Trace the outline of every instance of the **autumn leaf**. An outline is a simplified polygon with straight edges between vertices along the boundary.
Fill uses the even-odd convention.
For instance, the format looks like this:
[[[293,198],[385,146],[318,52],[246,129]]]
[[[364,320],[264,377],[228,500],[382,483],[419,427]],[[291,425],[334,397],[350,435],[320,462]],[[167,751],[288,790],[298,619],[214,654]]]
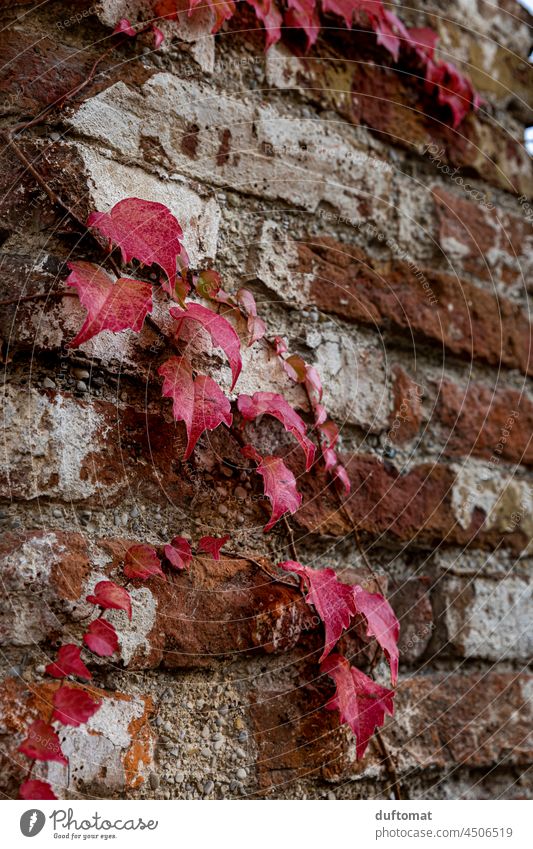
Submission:
[[[385,714],[392,715],[394,692],[379,685],[355,667],[351,667],[345,658],[337,654],[332,654],[321,663],[321,672],[326,673],[332,678],[336,686],[336,694],[326,705],[326,709],[339,711],[341,722],[348,724],[356,737],[356,754],[358,759],[363,758],[370,739],[376,728],[383,726]]]
[[[433,59],[436,46],[439,40],[438,34],[433,30],[429,28],[408,28],[409,44],[415,51],[424,64],[429,60]]]
[[[130,620],[132,616],[131,603],[131,598],[127,590],[111,581],[104,580],[97,583],[94,589],[94,594],[87,596],[87,601],[99,606],[103,609],[121,609],[126,612]]]
[[[175,569],[180,570],[188,569],[192,559],[192,550],[189,541],[180,536],[175,536],[169,545],[165,545],[164,550],[165,556],[170,563]]]
[[[129,329],[139,332],[142,328],[146,315],[152,311],[152,289],[149,284],[127,278],[120,278],[115,282],[102,270],[92,263],[84,262],[67,263],[71,272],[66,281],[67,285],[76,288],[81,303],[87,310],[87,316],[81,329],[74,339],[69,343],[69,347],[77,347],[101,332],[106,330],[117,332]]]
[[[342,464],[337,464],[334,469],[332,475],[333,480],[338,480],[341,484],[343,486],[345,495],[348,495],[351,490],[351,482],[346,469]]]
[[[19,795],[21,799],[28,800],[57,800],[51,786],[47,782],[36,779],[31,779],[24,782],[19,789]]]
[[[293,434],[298,441],[306,456],[306,472],[310,469],[313,463],[315,452],[315,445],[306,435],[307,428],[303,420],[281,395],[271,392],[257,392],[252,396],[240,395],[237,400],[237,406],[242,416],[247,420],[252,420],[261,415],[266,414],[273,416],[281,422],[287,431]]]
[[[86,692],[81,689],[67,686],[63,686],[54,692],[53,699],[54,711],[51,719],[61,722],[65,725],[70,725],[76,727],[88,721],[97,711],[102,703],[94,699]]]
[[[265,323],[257,314],[257,309],[255,300],[251,292],[244,288],[242,288],[237,291],[236,298],[237,302],[247,318],[247,327],[249,335],[248,347],[249,347],[264,336],[266,329]]]
[[[28,737],[18,746],[18,751],[25,755],[32,760],[49,761],[59,762],[66,765],[68,762],[62,751],[58,735],[51,725],[39,719],[33,722],[28,729]]]
[[[196,322],[206,329],[210,336],[214,347],[220,347],[227,356],[231,369],[233,381],[232,390],[242,369],[242,363],[240,353],[240,340],[232,325],[222,316],[199,304],[190,303],[185,311],[175,307],[170,309],[170,314],[178,323],[175,337],[179,338],[184,323]]]
[[[83,637],[83,641],[88,648],[94,653],[100,656],[105,657],[113,655],[118,648],[118,637],[114,626],[106,620],[99,618],[90,623],[87,631]]]
[[[281,36],[281,31],[282,15],[277,6],[274,0],[247,0],[248,4],[254,9],[256,16],[264,25],[266,32],[266,38],[265,51],[273,44],[278,42]]]
[[[325,627],[325,645],[320,662],[330,653],[340,638],[344,629],[348,627],[355,612],[355,605],[352,587],[339,581],[333,569],[329,568],[317,570],[304,566],[296,561],[286,561],[279,564],[282,569],[298,574],[303,586],[308,591],[306,602],[313,605]]]
[[[187,430],[188,442],[184,456],[185,460],[189,458],[199,438],[205,430],[212,431],[224,422],[229,428],[233,420],[230,403],[218,385],[209,377],[200,374],[193,380],[191,367],[185,357],[172,357],[161,366],[158,371],[164,379],[162,392],[164,396],[173,399],[173,414],[176,421],[183,421]]]
[[[215,17],[215,22],[211,31],[212,35],[218,32],[225,21],[231,19],[235,13],[236,7],[234,0],[207,0],[207,4],[212,11]],[[206,0],[189,0],[189,14],[199,5],[205,8]]]
[[[109,213],[94,212],[89,215],[88,226],[95,228],[120,249],[124,262],[128,263],[134,258],[146,265],[157,264],[165,273],[167,280],[162,286],[171,296],[175,295],[177,260],[179,256],[182,264],[187,265],[188,259],[181,242],[183,232],[178,222],[167,207],[159,203],[132,197],[118,202]],[[180,291],[181,298],[187,292]]]
[[[82,678],[89,679],[93,676],[81,659],[81,651],[79,647],[74,644],[66,644],[59,648],[56,661],[50,664],[45,667],[45,673],[55,678],[61,678],[70,675],[74,675]]]
[[[391,679],[393,686],[397,683],[399,656],[398,643],[400,627],[398,620],[388,601],[380,593],[369,593],[358,585],[353,588],[353,594],[357,611],[365,617],[368,627],[367,636],[375,638],[383,650],[388,660],[391,672]]]
[[[220,558],[220,550],[230,538],[229,534],[220,538],[216,538],[211,536],[205,536],[200,539],[198,543],[198,550],[207,552],[212,555],[213,559],[217,562]]]
[[[316,0],[287,0],[287,4],[288,8],[284,15],[284,24],[288,27],[300,28],[305,32],[308,50],[316,42],[320,29],[320,22],[316,5]]]
[[[135,37],[137,33],[128,18],[121,18],[117,23],[113,31],[113,35],[117,34],[121,34],[126,35],[130,37]]]
[[[162,570],[160,560],[155,550],[152,546],[145,544],[139,544],[130,547],[126,552],[123,571],[125,576],[130,579],[136,579],[145,580],[156,575],[166,580],[166,576]]]
[[[254,460],[258,463],[256,470],[263,478],[265,494],[272,503],[272,516],[264,528],[264,532],[268,532],[286,512],[293,514],[300,508],[302,497],[297,490],[295,477],[280,458],[269,456],[262,456],[250,445],[245,445],[241,450],[244,456]]]

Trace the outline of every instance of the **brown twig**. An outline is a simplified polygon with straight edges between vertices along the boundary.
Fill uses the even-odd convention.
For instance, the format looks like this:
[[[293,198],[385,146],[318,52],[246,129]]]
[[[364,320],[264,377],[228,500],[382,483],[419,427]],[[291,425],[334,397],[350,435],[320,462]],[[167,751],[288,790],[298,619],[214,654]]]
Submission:
[[[409,797],[403,792],[400,782],[399,782],[394,761],[385,743],[379,728],[376,727],[375,732],[375,736],[381,751],[386,768],[390,778],[394,795],[397,800],[402,800]]]
[[[292,580],[280,574],[273,572],[263,563],[247,553],[242,553],[230,551],[226,549],[222,549],[222,553],[229,555],[237,559],[242,559],[253,563],[259,567],[264,573],[277,582],[285,584],[293,588],[298,588],[299,584],[298,580]]]
[[[33,300],[53,298],[74,297],[78,297],[78,292],[65,290],[60,292],[42,292],[24,296],[2,300],[0,300],[0,306],[5,306]]]

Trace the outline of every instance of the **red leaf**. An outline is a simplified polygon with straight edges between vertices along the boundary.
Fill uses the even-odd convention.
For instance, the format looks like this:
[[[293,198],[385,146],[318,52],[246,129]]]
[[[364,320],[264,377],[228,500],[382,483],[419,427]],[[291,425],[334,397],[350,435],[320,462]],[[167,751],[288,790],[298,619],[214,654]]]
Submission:
[[[156,25],[152,24],[151,30],[154,36],[154,49],[158,49],[164,41],[165,39],[164,33],[159,29]]]
[[[278,8],[273,0],[247,0],[254,10],[257,18],[263,23],[266,31],[266,43],[265,48],[266,50],[280,39],[281,35],[281,30],[282,16]]]
[[[356,610],[366,618],[368,627],[367,636],[374,636],[387,657],[391,672],[391,681],[394,686],[397,681],[399,657],[398,643],[400,627],[398,620],[388,601],[380,593],[369,593],[358,585],[353,588]]]
[[[236,382],[242,367],[240,352],[240,340],[232,325],[222,316],[199,304],[190,303],[185,311],[178,308],[170,308],[170,314],[179,322],[175,337],[179,338],[181,329],[184,322],[195,321],[205,328],[211,337],[213,346],[221,348],[225,353],[230,364],[233,379],[232,390]]]
[[[94,212],[89,215],[88,225],[98,230],[120,249],[124,262],[129,262],[134,258],[146,265],[156,264],[165,272],[168,282],[162,285],[173,297],[176,280],[176,264],[179,256],[185,265],[188,260],[181,242],[183,232],[178,222],[167,207],[160,203],[134,198],[126,198],[115,205],[109,213]]]
[[[115,282],[102,270],[92,263],[84,262],[67,263],[71,272],[66,281],[67,285],[76,288],[81,303],[87,310],[88,314],[81,329],[74,339],[69,343],[69,347],[77,347],[104,330],[116,332],[129,329],[139,332],[142,328],[146,315],[152,311],[152,289],[149,284],[127,278],[120,278]]]
[[[286,353],[288,349],[285,340],[279,336],[275,336],[273,342],[274,342],[275,350],[276,354],[279,356],[284,353]]]
[[[288,11],[285,12],[284,19],[285,26],[303,29],[306,35],[308,50],[316,42],[320,29],[320,22],[316,8],[315,0],[287,0]]]
[[[101,705],[101,702],[95,700],[87,693],[83,690],[74,687],[62,686],[54,693],[53,699],[54,709],[52,719],[60,722],[65,725],[78,726],[87,722],[90,717],[95,714]]]
[[[429,60],[433,59],[436,46],[439,40],[438,34],[433,30],[429,28],[407,28],[410,45],[415,51],[424,64]]]
[[[180,536],[176,536],[172,540],[170,544],[164,547],[164,552],[166,557],[174,568],[180,570],[187,569],[192,561],[192,551],[189,541]]]
[[[354,0],[322,0],[322,9],[325,14],[329,12],[337,15],[343,18],[348,29],[351,29],[355,9],[354,6]]]
[[[410,38],[407,29],[399,18],[392,12],[384,10],[380,20],[375,26],[375,30],[377,37],[377,43],[383,45],[389,52],[392,56],[396,63],[399,58],[401,43],[405,45],[410,44]]]
[[[306,365],[305,372],[305,385],[313,406],[319,403],[322,399],[323,390],[320,377],[316,369],[312,366]]]
[[[132,37],[136,37],[137,33],[133,26],[127,18],[121,18],[117,23],[114,29],[112,34],[123,34]]]
[[[189,441],[183,459],[189,458],[201,434],[206,430],[212,431],[222,423],[231,426],[233,420],[230,403],[218,385],[209,377],[202,375],[193,380],[191,366],[185,357],[172,357],[161,366],[158,371],[164,378],[162,391],[164,396],[173,398],[173,414],[176,421],[184,421]]]
[[[306,436],[307,427],[302,419],[281,395],[270,392],[257,392],[252,396],[240,395],[237,400],[237,406],[242,416],[247,420],[252,420],[261,415],[266,414],[273,416],[281,422],[287,431],[293,434],[304,451],[306,458],[306,472],[310,469],[313,463],[315,452],[315,444]]]
[[[28,735],[18,748],[18,751],[25,755],[32,760],[49,761],[59,762],[66,765],[68,762],[62,751],[58,735],[52,726],[42,720],[36,720],[30,726],[28,730]]]
[[[351,491],[351,482],[345,467],[339,464],[335,468],[333,474],[333,480],[339,480],[343,487],[346,495]]]
[[[454,65],[444,62],[435,63],[428,60],[426,67],[426,88],[432,94],[436,89],[438,102],[451,110],[452,116],[452,126],[456,129],[470,110],[478,101],[471,84],[457,69]]]
[[[230,538],[229,534],[220,538],[216,538],[211,536],[205,536],[200,539],[198,543],[198,549],[211,554],[214,560],[218,561],[220,558],[220,550]]]
[[[353,593],[353,588],[339,581],[333,569],[329,568],[317,570],[304,566],[296,561],[286,561],[278,565],[284,570],[298,574],[304,587],[309,591],[305,602],[313,605],[325,626],[325,645],[320,662],[330,653],[340,638],[344,629],[348,627],[355,612],[355,605]]]
[[[263,320],[257,316],[257,309],[254,297],[250,291],[244,288],[240,288],[236,295],[237,301],[247,317],[247,326],[249,334],[248,348],[249,347],[263,337],[266,331],[266,326]]]
[[[339,711],[341,721],[348,724],[356,736],[356,754],[359,759],[364,756],[368,743],[376,728],[383,726],[385,714],[393,715],[394,692],[379,685],[355,667],[351,667],[345,657],[333,653],[321,664],[321,671],[328,674],[334,681],[336,686],[336,694],[326,705],[327,709]]]
[[[130,547],[126,552],[123,573],[128,578],[145,580],[156,575],[166,580],[166,577],[161,568],[160,560],[154,548],[145,544],[138,544]]]
[[[81,659],[81,651],[79,647],[73,644],[66,644],[59,648],[56,662],[45,666],[45,673],[55,678],[61,678],[70,675],[75,675],[87,679],[91,679],[92,675]]]
[[[94,589],[94,595],[87,596],[87,601],[99,606],[103,609],[123,609],[131,620],[132,615],[130,595],[126,589],[117,585],[111,581],[104,580],[97,583]]]
[[[339,434],[337,426],[333,421],[330,420],[321,425],[318,428],[320,432],[325,438],[328,448],[333,448],[336,444],[338,440]]]
[[[51,786],[46,782],[35,779],[27,780],[19,787],[19,794],[20,798],[26,800],[56,800],[57,798],[54,793]]]
[[[118,637],[115,629],[112,624],[102,618],[92,621],[82,639],[89,649],[96,654],[103,657],[111,656],[118,648]]]
[[[236,8],[235,2],[232,0],[207,0],[207,4],[215,15],[215,23],[210,33],[214,34],[218,31],[225,21],[231,18],[235,14]],[[205,8],[205,4],[204,0],[189,0],[189,16],[196,6],[201,5]]]
[[[201,297],[208,299],[215,299],[221,289],[222,283],[220,274],[216,271],[212,269],[207,269],[199,273],[195,286],[196,290]]]
[[[264,528],[264,532],[269,531],[285,512],[295,513],[301,505],[302,495],[298,493],[294,476],[281,459],[271,456],[261,457],[252,445],[246,445],[241,450],[244,456],[254,460],[258,463],[256,470],[263,478],[264,484],[264,492],[271,502],[272,506],[272,516]]]

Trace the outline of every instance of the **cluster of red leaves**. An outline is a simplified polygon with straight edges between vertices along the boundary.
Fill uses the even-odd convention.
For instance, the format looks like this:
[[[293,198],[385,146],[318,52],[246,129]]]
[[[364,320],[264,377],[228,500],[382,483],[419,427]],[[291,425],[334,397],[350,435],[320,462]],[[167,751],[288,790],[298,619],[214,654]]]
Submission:
[[[384,6],[382,0],[319,0],[281,0],[245,0],[265,29],[266,35],[266,50],[281,39],[282,25],[286,28],[304,30],[308,50],[316,42],[322,26],[319,12],[341,18],[348,29],[354,27],[371,29],[376,35],[377,43],[386,49],[396,64],[401,58],[422,72],[428,93],[436,95],[438,103],[449,108],[454,128],[458,127],[468,112],[478,107],[480,101],[469,80],[451,63],[434,61],[434,51],[439,36],[430,28],[408,28],[394,12]],[[187,7],[190,16],[199,8],[209,7],[214,17],[213,33],[218,32],[224,23],[235,15],[238,7],[234,0],[184,0],[185,7],[176,0],[154,0],[154,9],[161,18],[175,18],[180,10]],[[138,34],[127,20],[123,19],[117,26],[117,30],[130,35]],[[156,47],[162,42],[156,35]]]
[[[228,316],[245,323],[248,346],[264,338],[290,379],[304,388],[314,419],[314,427],[326,471],[349,492],[351,482],[335,451],[339,433],[322,404],[322,387],[319,374],[298,355],[289,355],[283,338],[266,338],[266,326],[257,313],[256,301],[250,291],[241,288],[234,296],[223,291],[219,274],[211,268],[195,275],[187,267],[188,259],[182,243],[183,231],[175,218],[164,205],[130,197],[120,202],[108,213],[92,213],[87,223],[114,248],[119,248],[124,262],[158,267],[163,275],[161,287],[171,299],[168,316],[175,321],[172,342],[179,352],[160,365],[163,396],[171,399],[174,419],[184,423],[188,440],[183,460],[188,459],[202,434],[224,424],[231,428],[233,421],[230,401],[211,377],[197,373],[183,352],[198,332],[225,353],[232,373],[232,390],[242,369],[241,340]],[[328,706],[338,708],[343,720],[349,723],[357,737],[357,753],[361,757],[375,728],[383,723],[385,711],[391,713],[393,692],[379,686],[339,655],[329,653],[356,616],[367,622],[367,637],[375,637],[389,661],[393,684],[398,676],[398,622],[383,596],[341,583],[332,569],[314,570],[290,560],[281,567],[299,575],[308,600],[324,623],[326,639],[321,668],[334,679],[338,692]],[[268,531],[286,512],[295,513],[302,500],[293,474],[280,457],[262,455],[242,437],[247,423],[265,415],[276,418],[298,443],[305,456],[307,472],[315,462],[316,449],[303,419],[280,394],[259,391],[252,395],[238,395],[236,405],[242,421],[239,436],[243,456],[254,461],[273,509],[264,531]],[[82,328],[70,345],[79,345],[103,331],[141,330],[147,315],[152,311],[152,284],[135,278],[112,280],[102,268],[87,262],[71,263],[67,285],[74,286],[88,314]],[[50,721],[36,720],[18,750],[31,759],[67,763],[53,722],[75,726],[88,721],[100,705],[85,689],[63,683],[55,692]],[[122,610],[132,619],[131,596],[126,589],[109,580],[98,581],[87,601],[100,608],[100,615],[90,623],[83,636],[83,645],[99,657],[111,657],[118,649],[118,636],[114,627],[104,616],[106,609]],[[136,544],[126,551],[123,570],[127,579],[144,581],[155,577],[166,580],[161,558],[172,568],[180,571],[189,568],[194,552],[188,539],[177,535],[164,547],[162,556],[149,544]],[[71,644],[60,647],[56,661],[45,668],[52,678],[92,678],[77,646]],[[48,783],[30,779],[31,768],[20,792],[22,798],[56,798]],[[196,553],[205,553],[217,560],[228,536],[217,538],[206,535],[197,542]],[[196,295],[213,305],[213,309],[186,299],[193,284]]]
[[[326,673],[334,680],[337,689],[335,697],[329,701],[327,708],[339,710],[341,720],[350,726],[357,739],[356,751],[358,758],[362,758],[375,728],[383,725],[385,714],[392,715],[394,691],[381,686],[355,667],[351,667],[347,659],[341,654],[330,654],[346,628],[360,617],[367,623],[366,637],[375,637],[389,662],[392,685],[397,683],[399,652],[398,647],[399,623],[390,605],[381,594],[368,592],[358,585],[351,586],[339,581],[333,569],[314,570],[295,561],[286,561],[279,564],[282,569],[298,574],[303,589],[307,592],[306,601],[313,606],[324,625],[325,631],[325,645],[320,659],[322,672]]]
[[[93,676],[81,657],[81,648],[71,642],[60,647],[55,661],[46,666],[45,673],[52,678],[62,679],[62,683],[53,693],[49,720],[37,719],[29,727],[26,737],[17,750],[31,760],[27,777],[19,789],[21,799],[57,799],[49,782],[30,778],[34,761],[54,761],[67,766],[68,761],[62,750],[58,732],[53,723],[76,727],[87,722],[97,711],[102,704],[81,684],[68,685],[64,679],[79,678],[89,681]],[[87,601],[100,609],[100,615],[90,622],[83,636],[84,646],[99,657],[112,656],[118,649],[118,636],[113,625],[103,617],[107,609],[123,610],[131,620],[132,615],[130,594],[126,589],[109,580],[102,580],[95,585],[93,593],[87,596]]]

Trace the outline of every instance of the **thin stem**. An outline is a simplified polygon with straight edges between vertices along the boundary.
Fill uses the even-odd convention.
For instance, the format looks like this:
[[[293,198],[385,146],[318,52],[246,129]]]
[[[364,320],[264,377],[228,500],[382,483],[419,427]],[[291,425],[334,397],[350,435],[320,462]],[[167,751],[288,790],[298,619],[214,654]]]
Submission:
[[[385,743],[379,728],[376,727],[375,732],[375,736],[381,750],[384,762],[390,778],[394,795],[397,800],[404,800],[406,797],[399,782],[394,761]]]
[[[53,298],[74,297],[78,297],[77,291],[68,291],[54,292],[42,292],[24,296],[2,300],[0,300],[0,306],[4,306],[24,302],[35,300]]]

